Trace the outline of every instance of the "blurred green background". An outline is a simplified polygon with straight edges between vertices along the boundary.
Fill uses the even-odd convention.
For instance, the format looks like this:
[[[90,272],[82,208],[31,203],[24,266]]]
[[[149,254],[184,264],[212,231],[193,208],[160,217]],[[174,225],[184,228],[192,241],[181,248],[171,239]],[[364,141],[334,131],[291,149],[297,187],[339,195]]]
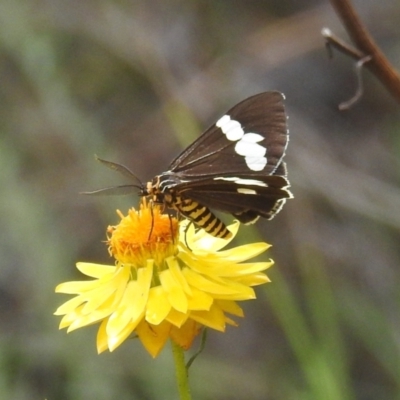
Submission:
[[[187,1],[84,0],[0,0],[0,163],[1,167],[0,370],[1,399],[95,400],[118,399],[177,399],[171,353],[169,347],[154,361],[135,340],[127,343],[112,353],[97,355],[95,346],[96,326],[68,334],[58,329],[60,318],[51,315],[68,297],[53,293],[59,282],[83,278],[74,268],[75,261],[110,262],[104,243],[106,226],[118,222],[115,210],[138,205],[137,197],[84,197],[79,192],[124,183],[124,178],[96,163],[93,154],[127,165],[145,182],[165,169],[173,158],[228,108],[254,93],[276,89],[285,93],[291,138],[286,160],[295,197],[272,222],[260,221],[254,230],[243,228],[242,241],[258,236],[274,245],[269,254],[277,263],[269,272],[273,283],[257,289],[258,300],[243,304],[246,314],[238,328],[229,328],[225,334],[210,331],[206,348],[191,368],[193,399],[242,400],[400,399],[400,242],[400,193],[399,184],[400,142],[400,107],[373,76],[365,72],[364,98],[349,111],[339,112],[336,105],[354,95],[356,84],[353,61],[338,53],[329,61],[320,32],[326,26],[346,40],[347,36],[328,1],[315,0]],[[396,0],[359,0],[353,2],[369,30],[392,63],[400,69],[400,2]]]

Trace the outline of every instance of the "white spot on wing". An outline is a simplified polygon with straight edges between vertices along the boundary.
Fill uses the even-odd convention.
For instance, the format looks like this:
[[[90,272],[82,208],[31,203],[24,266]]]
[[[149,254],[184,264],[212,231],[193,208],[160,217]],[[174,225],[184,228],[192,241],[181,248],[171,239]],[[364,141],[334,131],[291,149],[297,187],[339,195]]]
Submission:
[[[241,139],[243,137],[244,133],[240,123],[239,122],[235,120],[231,120],[229,116],[225,115],[219,119],[216,124],[222,131],[226,136],[228,140],[232,141],[236,141]]]
[[[247,133],[243,139],[244,140],[248,141],[246,142],[251,142],[255,143],[263,140],[265,138],[259,134],[255,133]]]
[[[258,193],[255,190],[246,188],[237,188],[237,192],[240,193],[254,195]]]
[[[241,178],[233,177],[215,177],[217,178],[213,178],[213,180],[219,180],[232,181],[236,181],[236,180]]]
[[[262,157],[246,156],[245,159],[246,163],[249,168],[250,169],[254,171],[262,171],[265,167],[267,163],[267,161],[266,157]]]
[[[219,119],[216,123],[216,126],[220,127],[222,130],[222,127],[230,121],[230,116],[226,115],[225,115]]]
[[[228,140],[237,142],[235,146],[235,152],[239,155],[243,156],[249,169],[255,171],[262,171],[265,167],[267,163],[266,154],[267,148],[257,143],[265,139],[260,134],[254,133],[249,133],[245,134],[241,124],[237,121],[231,119],[229,115],[225,115],[216,122],[216,124],[226,136]]]
[[[226,127],[226,131],[224,132],[226,135],[227,139],[231,141],[235,141],[239,140],[243,137],[244,133],[240,123],[237,121],[231,120],[229,124]]]
[[[213,179],[216,180],[220,180],[231,181],[239,185],[251,185],[264,187],[268,187],[269,186],[265,183],[261,181],[254,179],[244,179],[237,177],[217,177]]]
[[[264,157],[267,151],[265,147],[253,142],[247,140],[246,136],[249,136],[247,135],[248,134],[244,135],[242,139],[237,142],[235,146],[235,150],[238,154],[243,156]]]

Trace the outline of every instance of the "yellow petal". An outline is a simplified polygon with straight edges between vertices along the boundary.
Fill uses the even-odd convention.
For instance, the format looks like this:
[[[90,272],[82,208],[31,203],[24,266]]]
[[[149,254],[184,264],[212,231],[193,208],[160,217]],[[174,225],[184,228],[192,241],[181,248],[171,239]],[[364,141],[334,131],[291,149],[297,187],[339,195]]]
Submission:
[[[73,298],[65,302],[65,303],[58,307],[54,315],[62,315],[73,312],[74,310],[83,304],[86,300],[84,296],[77,296]]]
[[[124,292],[124,295],[117,309],[110,317],[107,326],[107,334],[110,336],[117,336],[125,327],[127,325],[136,327],[145,314],[145,308],[147,303],[150,286],[153,273],[153,260],[148,260],[146,268],[139,268],[137,272],[137,281],[130,281],[127,286]]]
[[[82,262],[78,262],[76,265],[77,269],[86,275],[95,278],[100,278],[104,276],[105,275],[114,273],[116,268],[115,266],[104,265],[100,264]]]
[[[268,276],[263,273],[259,272],[261,273],[252,274],[247,276],[240,277],[235,279],[236,281],[241,283],[241,284],[249,286],[255,286],[271,282],[271,281],[268,277]]]
[[[226,315],[225,317],[225,322],[228,326],[229,325],[237,327],[238,325],[238,323],[230,318],[229,319]]]
[[[248,260],[257,256],[261,254],[272,246],[268,244],[263,242],[259,242],[257,243],[253,243],[235,247],[227,250],[221,251],[220,252],[213,254],[225,260],[230,261],[235,263],[239,263]]]
[[[147,260],[146,267],[138,269],[137,282],[141,290],[137,294],[137,298],[134,302],[141,303],[144,308],[146,304],[153,276],[154,262],[153,260]]]
[[[147,304],[145,320],[154,325],[158,325],[166,318],[169,313],[171,309],[171,305],[168,300],[166,294],[161,286],[151,287]]]
[[[143,345],[153,358],[157,357],[160,352],[168,339],[171,327],[171,326],[168,322],[164,321],[158,326],[149,325],[146,321],[142,321],[136,329],[136,331]]]
[[[93,280],[95,281],[75,281],[65,282],[60,284],[56,286],[55,292],[57,293],[72,294],[80,294],[98,287],[98,281]]]
[[[223,311],[239,317],[243,317],[244,315],[243,311],[241,307],[237,305],[237,303],[233,301],[221,300],[216,300],[215,302]]]
[[[67,331],[68,333],[72,331],[98,322],[109,316],[109,310],[97,310],[88,315],[68,314],[63,317],[62,322],[72,320]]]
[[[226,324],[225,323],[225,316],[222,310],[217,306],[213,305],[209,311],[193,311],[190,316],[190,318],[206,326],[219,331],[224,332]]]
[[[179,284],[185,292],[186,294],[191,295],[191,289],[186,280],[183,274],[176,257],[168,257],[166,260],[168,266],[171,274],[173,277]]]
[[[114,297],[116,290],[114,286],[108,285],[103,285],[85,295],[82,297],[86,297],[88,299],[86,303],[82,312],[86,314],[93,312],[104,304],[110,297]],[[114,311],[111,308],[110,312]]]
[[[194,286],[192,289],[192,296],[188,296],[188,309],[191,310],[209,310],[213,302],[213,297],[206,293],[201,290],[197,289]]]
[[[100,326],[97,333],[97,338],[96,343],[98,354],[102,353],[103,352],[108,349],[107,335],[106,331],[107,319],[104,319],[100,325]]]
[[[83,312],[88,313],[92,312],[101,307],[102,309],[109,308],[111,314],[120,302],[123,297],[128,282],[129,276],[129,269],[123,274],[119,274],[119,279],[115,279],[112,283],[107,284],[109,290],[101,292],[101,291],[96,292],[94,291],[87,294],[89,300],[84,307]]]
[[[132,335],[132,333],[136,327],[136,323],[132,322],[131,322],[125,326],[123,330],[118,333],[117,335],[113,336],[108,335],[108,347],[111,353],[113,351],[123,343],[126,339]],[[107,332],[107,328],[106,326],[106,330]]]
[[[187,297],[184,292],[182,286],[174,278],[170,271],[171,270],[163,270],[159,275],[161,284],[164,290],[167,295],[168,300],[173,308],[183,313],[186,313],[188,305]]]
[[[254,290],[249,287],[240,284],[231,280],[225,280],[220,278],[216,278],[212,280],[205,277],[193,271],[188,268],[184,268],[183,272],[189,284],[194,287],[200,288],[204,291],[209,293],[215,298],[238,300],[245,300],[255,298]]]
[[[166,318],[166,320],[175,326],[179,328],[186,322],[189,316],[189,314],[187,313],[182,313],[172,308],[170,311],[170,312]]]
[[[136,281],[130,281],[127,286],[120,304],[117,309],[113,312],[109,318],[107,326],[107,335],[110,337],[117,337],[119,333],[123,331],[127,325],[133,324],[133,330],[140,321],[140,319],[144,314],[144,308],[142,304],[137,304],[133,301],[137,298],[137,293],[140,289]]]
[[[170,336],[172,340],[185,350],[190,348],[194,339],[201,329],[201,325],[194,321],[189,319],[181,328],[179,328],[172,326],[170,333]]]
[[[72,319],[68,316],[70,315],[65,315],[61,320],[59,325],[59,329],[63,329],[67,327],[72,323],[74,319]]]
[[[128,283],[124,295],[119,305],[109,317],[107,326],[106,330],[108,337],[117,337],[120,332],[124,330],[127,325],[131,323],[132,319],[132,312],[136,314],[145,311],[142,309],[137,309],[136,304],[132,301],[136,296],[136,291],[139,290],[138,286],[136,281],[132,281]],[[136,321],[138,323],[137,318]]]
[[[231,241],[236,235],[239,228],[239,222],[235,221],[236,222],[228,226],[228,230],[230,230],[232,234],[231,238],[227,239],[216,238],[213,236],[207,233],[202,229],[201,229],[196,232],[193,224],[190,225],[186,232],[182,233],[181,230],[181,235],[182,239],[186,234],[186,240],[188,247],[194,251],[197,249],[205,249],[211,253],[216,252],[231,242]],[[181,243],[182,247],[186,247],[186,245]]]
[[[184,268],[183,272],[189,284],[193,287],[197,288],[201,288],[202,291],[207,292],[213,295],[216,294],[236,294],[237,290],[232,288],[228,285],[218,283],[202,275],[195,272],[189,268]]]
[[[65,315],[64,316],[61,321],[59,327],[59,329],[65,328],[65,327],[69,326],[77,320],[81,320],[84,316],[81,311],[83,307],[83,305],[81,305],[77,307],[72,311]]]
[[[218,276],[234,278],[248,275],[257,273],[265,270],[269,268],[274,262],[256,262],[254,263],[231,264],[225,265],[217,266],[213,269],[213,273]]]
[[[129,275],[130,268],[114,268],[114,272],[107,274],[103,275],[100,279],[89,281],[75,281],[67,282],[60,284],[56,287],[56,293],[75,294],[83,294],[87,292],[109,284],[113,284],[114,281],[122,279],[120,275],[124,276]]]
[[[208,276],[235,277],[250,274],[268,269],[273,263],[273,261],[267,262],[244,263],[238,264],[223,260],[213,259],[210,257],[206,257],[202,258],[187,254],[181,253],[179,257],[183,263],[191,268],[192,270]]]

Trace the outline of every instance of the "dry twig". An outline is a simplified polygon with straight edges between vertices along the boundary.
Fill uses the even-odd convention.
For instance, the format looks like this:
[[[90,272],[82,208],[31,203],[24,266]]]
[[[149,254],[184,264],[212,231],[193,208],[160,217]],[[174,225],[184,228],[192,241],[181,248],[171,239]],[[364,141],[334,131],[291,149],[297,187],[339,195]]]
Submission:
[[[350,1],[351,0],[330,0],[337,13],[341,19],[349,35],[356,47],[349,45],[332,34],[330,30],[325,27],[321,32],[329,44],[346,54],[356,59],[359,63],[358,71],[363,64],[375,75],[400,104],[400,76],[384,55],[372,38],[362,23]],[[351,102],[351,106],[360,96],[360,90],[362,94],[362,87],[359,86],[356,96],[351,99],[347,103]],[[359,77],[359,84],[361,82]]]

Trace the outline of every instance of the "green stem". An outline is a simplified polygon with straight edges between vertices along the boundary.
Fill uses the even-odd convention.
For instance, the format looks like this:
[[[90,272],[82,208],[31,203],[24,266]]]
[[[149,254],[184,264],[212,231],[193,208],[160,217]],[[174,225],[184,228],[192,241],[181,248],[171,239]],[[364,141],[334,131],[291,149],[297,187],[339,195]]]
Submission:
[[[188,372],[185,364],[184,353],[183,349],[172,340],[171,339],[172,348],[174,359],[176,372],[176,376],[178,387],[179,392],[180,400],[191,400],[190,388],[188,378]]]

